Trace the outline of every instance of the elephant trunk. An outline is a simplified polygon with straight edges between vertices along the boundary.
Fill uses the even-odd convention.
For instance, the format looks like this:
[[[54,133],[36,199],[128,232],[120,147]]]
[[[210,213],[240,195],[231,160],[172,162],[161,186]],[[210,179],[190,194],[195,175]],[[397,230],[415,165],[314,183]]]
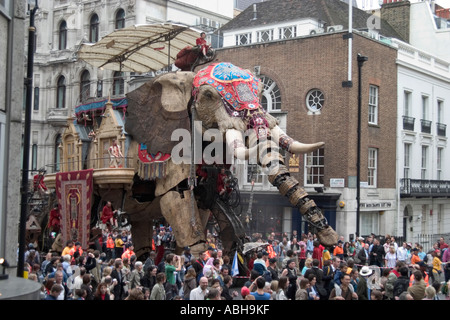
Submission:
[[[303,217],[309,224],[311,231],[317,234],[322,245],[327,246],[331,246],[337,243],[338,237],[337,233],[328,225],[327,221],[322,212],[316,205],[314,201],[308,197],[308,193],[301,187],[297,179],[291,176],[287,168],[284,163],[284,159],[280,153],[278,144],[270,138],[265,140],[258,140],[254,134],[250,139],[250,145],[258,144],[258,163],[268,175],[269,182],[276,187],[282,195],[288,198],[292,206],[298,208]]]

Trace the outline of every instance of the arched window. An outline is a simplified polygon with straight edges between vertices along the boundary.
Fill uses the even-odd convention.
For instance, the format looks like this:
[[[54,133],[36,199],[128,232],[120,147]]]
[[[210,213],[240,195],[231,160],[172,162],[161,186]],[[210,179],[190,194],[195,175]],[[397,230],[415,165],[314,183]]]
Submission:
[[[66,89],[65,78],[64,76],[60,76],[58,79],[57,84],[57,99],[56,108],[63,109],[61,108],[65,108],[65,103]]]
[[[99,39],[99,19],[97,14],[95,14],[91,17],[90,22],[90,26],[89,41],[92,43],[94,43],[98,41]]]
[[[113,82],[113,95],[123,95],[124,93],[124,83],[123,72],[116,71],[115,73],[114,71]]]
[[[67,48],[67,25],[66,21],[63,20],[60,24],[59,29],[59,50],[63,50]]]
[[[279,88],[275,81],[268,77],[261,74],[260,79],[264,86],[262,95],[262,99],[261,103],[264,109],[269,112],[277,111],[281,111],[281,93]]]
[[[125,11],[123,9],[119,9],[116,14],[115,24],[115,28],[117,29],[121,29],[125,27]]]
[[[85,70],[82,74],[81,76],[80,87],[80,101],[83,102],[87,100],[90,96],[90,75],[89,71]]]

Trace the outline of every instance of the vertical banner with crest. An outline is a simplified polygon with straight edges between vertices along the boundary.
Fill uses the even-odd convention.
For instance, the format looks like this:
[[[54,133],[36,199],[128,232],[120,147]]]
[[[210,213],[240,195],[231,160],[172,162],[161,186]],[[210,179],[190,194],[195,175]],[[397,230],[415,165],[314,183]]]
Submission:
[[[93,169],[86,170],[56,173],[56,190],[61,216],[61,230],[63,245],[69,240],[77,241],[81,243],[83,249],[87,249],[89,245],[91,212],[93,183]]]

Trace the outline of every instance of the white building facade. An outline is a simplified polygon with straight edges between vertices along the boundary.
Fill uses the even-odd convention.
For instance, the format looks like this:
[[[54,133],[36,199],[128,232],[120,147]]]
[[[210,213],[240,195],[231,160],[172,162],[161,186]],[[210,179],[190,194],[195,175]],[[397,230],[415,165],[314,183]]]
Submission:
[[[397,234],[402,234],[411,241],[424,242],[423,238],[430,237],[432,241],[436,241],[440,235],[450,233],[450,165],[448,161],[450,154],[448,142],[448,126],[450,119],[448,108],[450,101],[450,63],[417,48],[402,42],[393,40],[393,44],[398,47],[398,103],[397,174],[399,196],[398,217],[398,223],[402,227]]]
[[[33,86],[34,90],[31,132],[30,169],[35,170],[42,168],[50,172],[58,169],[60,137],[65,128],[68,116],[73,116],[76,106],[109,98],[119,98],[132,89],[127,84],[134,75],[129,73],[123,73],[97,69],[83,61],[78,61],[76,53],[82,43],[95,43],[103,37],[117,29],[137,24],[145,24],[165,22],[178,22],[212,32],[233,17],[233,2],[214,0],[185,0],[181,1],[171,0],[85,0],[81,1],[69,0],[40,0],[38,13],[36,19],[36,42]]]

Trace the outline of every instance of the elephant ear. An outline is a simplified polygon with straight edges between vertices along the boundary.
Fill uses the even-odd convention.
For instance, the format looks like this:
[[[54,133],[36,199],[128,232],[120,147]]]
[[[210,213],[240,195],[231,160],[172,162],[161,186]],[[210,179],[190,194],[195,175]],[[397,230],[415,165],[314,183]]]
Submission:
[[[146,144],[149,153],[154,154],[159,152],[166,153],[171,153],[173,148],[180,141],[171,141],[171,136],[174,130],[179,129],[187,129],[190,133],[190,122],[188,108],[192,82],[189,83],[189,77],[183,76],[184,82],[177,76],[166,74],[146,83],[137,89],[125,95],[128,99],[127,116],[125,124],[125,129],[128,134],[132,135],[137,142]],[[185,92],[188,87],[190,92]]]

